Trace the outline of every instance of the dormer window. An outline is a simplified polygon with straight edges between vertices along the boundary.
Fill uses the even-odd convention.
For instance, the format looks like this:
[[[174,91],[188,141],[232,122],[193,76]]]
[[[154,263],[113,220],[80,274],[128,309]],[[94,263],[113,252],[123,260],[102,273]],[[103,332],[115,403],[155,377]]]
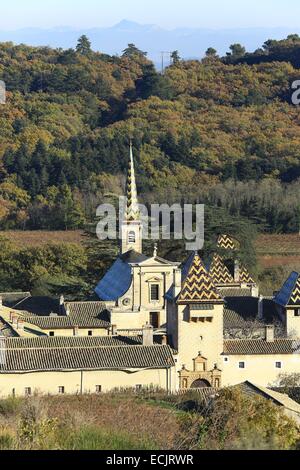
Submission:
[[[128,243],[131,244],[135,244],[136,240],[136,236],[134,231],[130,231],[128,235]]]

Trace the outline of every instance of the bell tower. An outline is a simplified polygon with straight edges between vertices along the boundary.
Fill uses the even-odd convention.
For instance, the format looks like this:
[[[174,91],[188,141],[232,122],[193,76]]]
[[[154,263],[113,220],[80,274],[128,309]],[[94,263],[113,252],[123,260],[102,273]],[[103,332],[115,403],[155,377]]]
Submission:
[[[133,155],[132,143],[130,143],[130,153],[129,164],[126,187],[126,199],[127,197],[125,216],[121,228],[121,255],[132,250],[142,254],[142,226],[139,207],[138,203],[136,182]]]

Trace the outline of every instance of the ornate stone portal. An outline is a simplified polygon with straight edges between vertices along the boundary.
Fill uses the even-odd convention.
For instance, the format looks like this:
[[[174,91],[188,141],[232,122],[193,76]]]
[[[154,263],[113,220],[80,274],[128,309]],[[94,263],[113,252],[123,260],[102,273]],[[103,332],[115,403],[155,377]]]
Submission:
[[[194,370],[192,371],[187,370],[184,365],[179,374],[179,385],[180,389],[190,389],[212,387],[217,388],[221,388],[221,370],[218,369],[216,365],[213,370],[207,371],[207,359],[203,357],[200,352],[198,357],[193,360],[194,364]]]

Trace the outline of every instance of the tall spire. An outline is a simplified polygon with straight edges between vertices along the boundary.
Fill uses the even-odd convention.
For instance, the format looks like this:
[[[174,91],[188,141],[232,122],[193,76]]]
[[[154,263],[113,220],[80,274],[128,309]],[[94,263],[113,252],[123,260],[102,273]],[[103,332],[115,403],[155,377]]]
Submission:
[[[140,213],[138,204],[137,191],[135,175],[134,163],[133,154],[132,141],[130,141],[130,154],[128,174],[127,178],[126,191],[127,202],[126,215],[126,219],[128,222],[132,221],[136,221],[140,219]]]
[[[125,216],[121,228],[121,253],[124,254],[131,250],[142,253],[142,225],[137,195],[137,191],[135,175],[133,155],[132,142],[130,142],[130,155],[128,173],[126,187],[126,193],[127,203]]]

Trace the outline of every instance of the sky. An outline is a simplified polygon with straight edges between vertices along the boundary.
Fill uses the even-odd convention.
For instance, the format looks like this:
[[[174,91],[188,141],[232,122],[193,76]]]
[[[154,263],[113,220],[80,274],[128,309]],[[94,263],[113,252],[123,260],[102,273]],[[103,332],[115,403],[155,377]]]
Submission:
[[[27,27],[33,27],[48,28],[58,26],[69,26],[73,28],[87,28],[111,26],[124,19],[135,21],[144,24],[153,23],[169,29],[180,27],[194,27],[222,29],[226,28],[253,27],[279,27],[283,26],[294,27],[300,27],[300,0],[160,0],[86,0],[82,1],[76,0],[10,0],[1,2],[0,9],[0,30],[12,30]]]

